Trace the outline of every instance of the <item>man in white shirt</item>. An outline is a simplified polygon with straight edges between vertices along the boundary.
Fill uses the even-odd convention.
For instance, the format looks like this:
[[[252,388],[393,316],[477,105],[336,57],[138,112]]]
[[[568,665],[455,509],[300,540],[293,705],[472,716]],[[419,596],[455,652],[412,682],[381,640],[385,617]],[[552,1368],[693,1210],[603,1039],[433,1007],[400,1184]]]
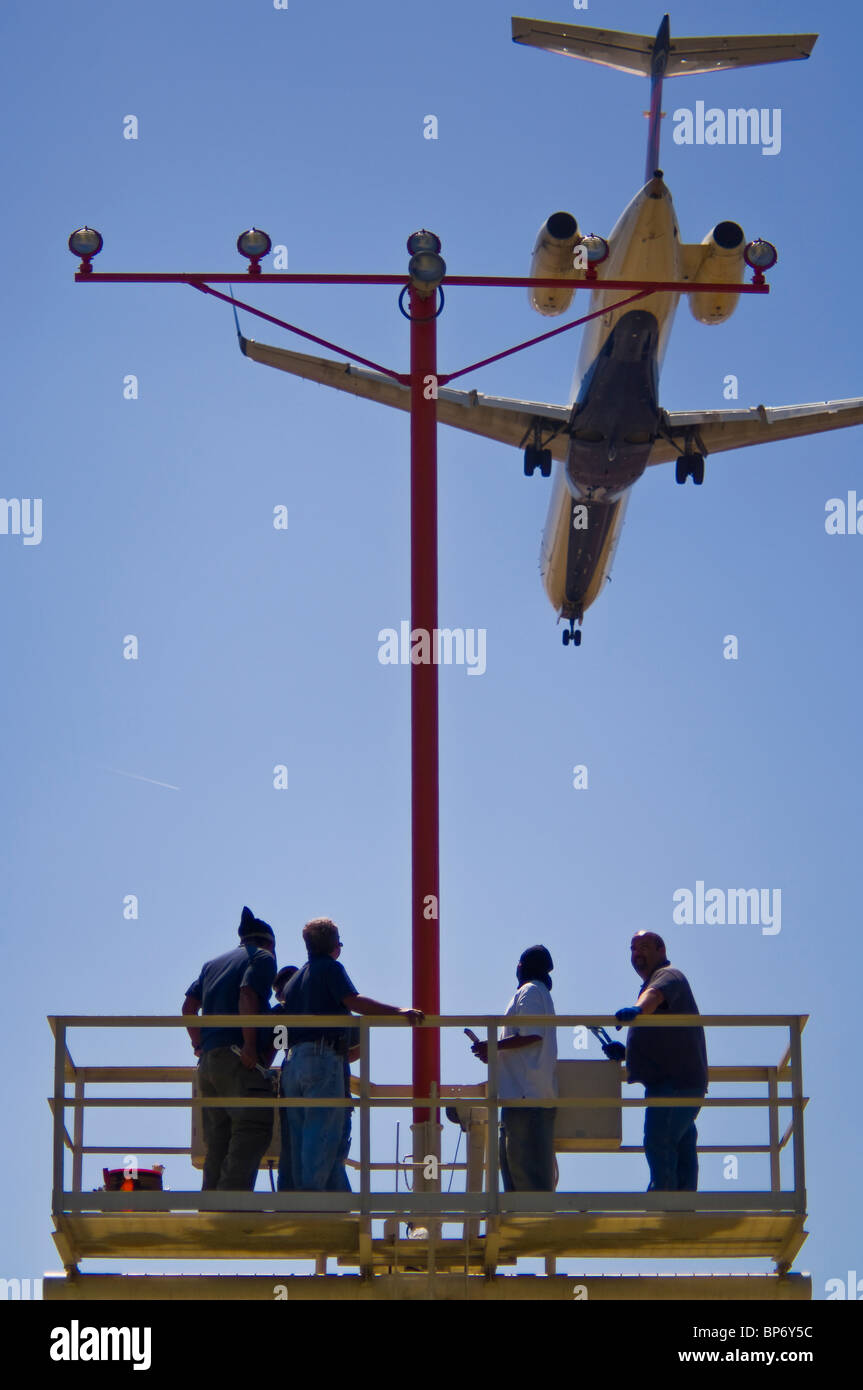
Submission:
[[[503,1028],[498,1044],[498,1093],[502,1103],[500,1134],[500,1170],[505,1191],[551,1191],[554,1187],[554,1130],[556,1111],[554,1107],[506,1107],[506,1099],[547,1099],[557,1096],[556,1072],[557,1048],[555,1027],[532,1027],[524,1032],[513,1022]],[[506,1016],[555,1015],[551,996],[553,960],[547,949],[540,945],[526,949],[520,957],[516,971],[519,987],[506,1009]],[[483,1062],[488,1062],[488,1043],[478,1041],[471,1050]]]

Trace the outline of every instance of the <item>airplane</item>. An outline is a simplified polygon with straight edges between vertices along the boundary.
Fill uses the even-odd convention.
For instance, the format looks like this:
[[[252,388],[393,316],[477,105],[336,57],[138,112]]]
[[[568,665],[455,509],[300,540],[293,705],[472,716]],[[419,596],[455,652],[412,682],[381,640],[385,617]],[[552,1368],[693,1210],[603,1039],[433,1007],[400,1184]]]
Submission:
[[[689,282],[694,285],[740,284],[747,264],[759,275],[776,263],[776,248],[761,239],[749,242],[737,222],[719,221],[699,245],[681,242],[672,199],[658,162],[663,78],[809,58],[818,35],[764,35],[673,38],[667,13],[655,37],[514,16],[511,35],[516,43],[597,63],[623,72],[650,76],[651,96],[645,181],[607,238],[583,235],[570,212],[554,212],[539,229],[531,264],[532,278],[572,278],[573,287],[529,289],[532,308],[546,317],[565,313],[577,289],[592,275],[590,311],[606,311],[586,325],[569,404],[558,405],[438,388],[437,415],[439,422],[523,449],[525,474],[555,475],[539,560],[545,591],[564,626],[563,645],[581,645],[583,617],[609,576],[631,490],[647,467],[674,461],[676,483],[702,485],[707,455],[863,424],[863,398],[790,406],[674,412],[659,407],[658,381],[680,293],[657,291],[633,307],[613,308],[622,291],[602,288],[603,279]],[[410,410],[410,388],[369,369],[265,345],[245,338],[237,331],[242,352],[255,361],[401,410]],[[697,321],[713,326],[732,317],[739,295],[698,290],[686,294]]]

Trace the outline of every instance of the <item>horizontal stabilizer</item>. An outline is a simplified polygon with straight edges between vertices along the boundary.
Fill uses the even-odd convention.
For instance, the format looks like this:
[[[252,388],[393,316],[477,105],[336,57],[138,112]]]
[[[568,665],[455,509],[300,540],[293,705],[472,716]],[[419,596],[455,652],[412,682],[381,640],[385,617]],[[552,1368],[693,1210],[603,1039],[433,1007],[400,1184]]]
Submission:
[[[642,75],[650,75],[654,38],[640,35],[576,25],[518,17],[512,17],[512,41],[568,56],[578,57],[625,72]]]
[[[672,39],[665,77],[694,74],[795,60],[809,59],[818,34],[794,35],[760,35],[681,38]]]
[[[652,37],[585,26],[515,17],[512,21],[512,35],[515,42],[557,53],[584,59],[628,73],[649,76],[651,72],[655,41]],[[818,37],[815,33],[802,35],[767,35],[684,37],[671,37],[664,73],[666,77],[700,73],[808,58]]]

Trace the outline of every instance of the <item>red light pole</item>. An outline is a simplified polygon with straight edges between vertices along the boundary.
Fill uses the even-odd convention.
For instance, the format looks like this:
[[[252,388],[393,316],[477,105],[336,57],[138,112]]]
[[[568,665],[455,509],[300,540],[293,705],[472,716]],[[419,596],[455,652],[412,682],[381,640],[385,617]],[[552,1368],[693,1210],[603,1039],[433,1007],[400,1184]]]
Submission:
[[[437,645],[438,611],[437,466],[437,326],[439,285],[446,268],[439,254],[441,241],[433,234],[422,230],[409,238],[411,283],[409,287],[411,428],[411,615],[412,869],[412,1002],[429,1016],[440,1014],[439,885],[439,739]],[[414,1190],[439,1190],[440,1128],[436,1107],[413,1107]],[[414,1030],[412,1080],[414,1097],[436,1097],[440,1090],[440,1037],[438,1029]],[[430,1176],[425,1176],[428,1157],[436,1158]]]
[[[438,624],[437,470],[436,434],[437,430],[436,293],[424,294],[412,284],[409,291],[411,404],[411,630],[425,659],[411,664],[412,784],[412,1002],[429,1015],[440,1013],[439,944],[439,745],[436,635]],[[416,1096],[432,1096],[440,1087],[440,1047],[438,1030],[420,1029],[413,1034],[413,1083]],[[437,1120],[437,1112],[418,1106],[413,1115],[415,1124]]]

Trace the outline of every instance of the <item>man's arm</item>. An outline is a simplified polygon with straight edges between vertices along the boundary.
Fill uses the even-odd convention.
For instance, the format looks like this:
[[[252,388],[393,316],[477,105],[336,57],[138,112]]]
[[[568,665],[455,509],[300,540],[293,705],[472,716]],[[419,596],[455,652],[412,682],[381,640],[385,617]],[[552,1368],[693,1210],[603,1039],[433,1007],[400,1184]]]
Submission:
[[[664,1001],[664,997],[662,991],[653,987],[649,987],[640,994],[637,1003],[642,1014],[651,1014],[657,1010]]]
[[[538,1035],[522,1035],[518,1034],[507,1037],[498,1041],[498,1051],[517,1050],[529,1046],[542,1043],[543,1039]],[[484,1063],[488,1063],[488,1051],[489,1045],[487,1041],[480,1041],[472,1046],[472,1053]]]
[[[201,1000],[192,995],[187,994],[184,998],[181,1012],[184,1016],[189,1015],[197,1015],[201,1007]],[[199,1053],[201,1045],[201,1031],[199,1027],[189,1027],[187,1028],[195,1055]]]
[[[378,1016],[386,1016],[399,1015],[404,1016],[409,1024],[415,1025],[424,1021],[424,1015],[422,1011],[414,1008],[402,1008],[377,1001],[365,996],[348,994],[341,1000],[342,1004],[352,1012],[363,1015]]]
[[[242,1027],[243,1045],[241,1056],[242,1065],[251,1070],[258,1064],[257,1051],[257,1029],[253,1027]],[[257,992],[249,986],[241,986],[239,993],[238,1011],[240,1015],[253,1015],[266,1012],[261,1006]]]
[[[631,1025],[640,1014],[653,1014],[664,1002],[664,996],[661,990],[655,987],[648,987],[640,993],[636,1006],[628,1006],[616,1011],[617,1031],[624,1025]]]

